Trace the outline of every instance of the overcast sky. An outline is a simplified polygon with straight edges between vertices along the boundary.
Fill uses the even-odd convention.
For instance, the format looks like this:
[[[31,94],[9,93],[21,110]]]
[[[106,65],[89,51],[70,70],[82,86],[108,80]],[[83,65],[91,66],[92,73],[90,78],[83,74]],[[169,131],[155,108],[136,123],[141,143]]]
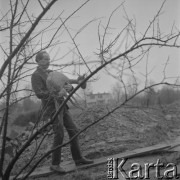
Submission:
[[[99,52],[98,33],[98,25],[101,21],[101,29],[103,25],[105,26],[112,11],[123,2],[124,1],[119,0],[91,0],[66,24],[72,34],[76,33],[82,26],[93,19],[97,19],[90,24],[80,33],[76,39],[75,39],[82,54],[89,61],[98,59],[98,56],[94,54]],[[172,77],[180,75],[180,49],[171,49],[167,48],[161,49],[154,48],[149,55],[149,71],[153,70],[149,78],[155,81],[159,81],[162,77],[163,73],[162,73],[164,64],[168,57],[170,58],[167,70],[167,75]],[[136,29],[138,34],[143,33],[153,18],[155,14],[159,9],[163,1],[161,0],[125,0],[124,2],[124,6],[129,17],[131,20],[133,18],[136,22]],[[167,0],[160,17],[160,25],[162,33],[170,32],[173,24],[176,23],[176,27],[179,28],[180,26],[180,22],[179,18],[180,14],[180,4],[179,0]],[[55,16],[59,13],[63,11],[61,18],[66,17],[81,4],[86,1],[80,0],[59,0],[50,10],[46,17],[54,15]],[[113,16],[110,24],[111,30],[109,30],[109,33],[106,38],[107,43],[124,28],[127,23],[125,19],[125,13],[122,7],[120,7]],[[93,88],[94,92],[106,92],[110,91],[113,85],[116,81],[111,77],[107,75],[103,70],[98,75],[99,80],[93,83]],[[52,59],[58,51],[58,53],[56,57],[57,59],[63,56],[69,49],[73,47],[71,40],[68,35],[64,33],[63,36],[60,36],[60,41],[64,43],[59,45],[58,50],[54,49],[52,52],[49,48],[48,50],[50,53]],[[136,71],[136,75],[139,79],[143,78],[142,74],[145,70],[145,60],[137,66]],[[38,1],[32,0],[30,8],[32,11],[34,16],[37,16],[41,9],[36,3]],[[73,56],[72,54],[57,62],[58,64],[69,62],[72,60]],[[76,67],[76,73],[80,71],[81,74],[89,71],[86,67],[80,66],[82,67]],[[4,10],[9,6],[6,0],[1,0],[1,6]],[[67,68],[63,70],[64,73],[68,72],[70,77],[74,75],[70,75],[74,70],[74,68]],[[48,39],[51,34],[43,35],[44,42],[49,40]],[[37,28],[42,28],[44,24],[43,23]],[[91,69],[95,68],[91,63]]]

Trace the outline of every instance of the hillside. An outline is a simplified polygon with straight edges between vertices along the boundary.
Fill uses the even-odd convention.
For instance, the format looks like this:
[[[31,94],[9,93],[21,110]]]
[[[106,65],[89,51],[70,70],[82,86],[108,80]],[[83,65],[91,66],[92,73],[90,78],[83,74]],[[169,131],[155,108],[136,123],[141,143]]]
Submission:
[[[168,141],[174,139],[179,135],[180,129],[180,102],[176,102],[172,104],[167,106],[150,108],[140,108],[128,106],[122,108],[116,111],[112,114],[87,130],[80,135],[80,142],[83,153],[86,157],[93,158],[98,158],[107,155],[111,155],[117,153],[123,152],[127,150],[131,150],[156,144]],[[96,121],[108,112],[108,109],[105,107],[100,107],[96,106],[98,107],[89,108],[82,112],[78,111],[72,113],[77,125],[81,129],[85,127],[91,123]],[[34,142],[24,154],[22,158],[18,162],[14,169],[14,174],[21,168],[24,162],[27,162],[30,157],[33,153],[37,144]],[[47,139],[43,143],[37,156],[36,159],[43,153],[51,148],[52,139],[52,135],[49,135]],[[69,150],[69,146],[63,148],[63,161],[72,160],[71,155]],[[51,158],[47,157],[39,166],[47,166],[50,164]],[[67,132],[65,136],[64,142],[68,140]]]

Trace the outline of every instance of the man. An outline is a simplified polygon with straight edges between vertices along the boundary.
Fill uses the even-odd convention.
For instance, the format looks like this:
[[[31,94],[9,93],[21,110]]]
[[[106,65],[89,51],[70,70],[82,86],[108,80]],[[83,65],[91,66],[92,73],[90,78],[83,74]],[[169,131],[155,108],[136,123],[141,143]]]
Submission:
[[[45,51],[40,51],[36,56],[36,61],[38,65],[38,66],[36,70],[32,75],[31,79],[32,87],[36,95],[42,102],[43,116],[43,120],[47,120],[49,118],[53,116],[56,111],[54,98],[50,93],[47,88],[46,84],[46,80],[49,72],[53,72],[51,70],[47,70],[50,64],[50,58],[49,54]],[[68,110],[69,109],[67,105],[65,105],[61,112],[60,111],[61,116],[59,115],[55,120],[53,123],[54,138],[53,147],[54,148],[62,144],[64,135],[63,126],[64,125],[67,130],[68,134],[71,139],[78,131],[78,130],[72,119],[71,115]],[[70,146],[73,159],[74,160],[76,165],[89,164],[93,163],[93,161],[86,158],[82,156],[79,145],[78,138],[76,138],[71,142]],[[52,165],[50,166],[51,170],[57,171],[64,174],[65,170],[60,166],[61,158],[61,148],[56,149],[52,154]],[[58,99],[56,96],[56,98],[59,104],[60,104],[64,101],[63,96],[65,92],[60,91]],[[73,86],[69,84],[68,84],[64,86],[64,88],[67,92],[70,92],[73,88]],[[78,80],[71,80],[71,82],[78,84]]]

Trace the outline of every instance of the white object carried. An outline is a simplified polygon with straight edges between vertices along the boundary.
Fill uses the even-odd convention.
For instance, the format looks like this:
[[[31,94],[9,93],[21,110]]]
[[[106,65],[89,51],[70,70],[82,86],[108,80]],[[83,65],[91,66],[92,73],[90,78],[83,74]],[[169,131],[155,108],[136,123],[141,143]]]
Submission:
[[[68,81],[70,81],[68,77],[61,73],[56,71],[51,72],[49,73],[47,78],[46,83],[48,89],[52,95],[56,95],[56,97],[59,93],[60,92],[64,90],[65,92],[64,86],[70,82]],[[72,98],[76,103],[77,104],[78,104],[77,100],[73,97],[75,96],[71,96]],[[73,105],[77,107],[77,105],[75,105],[75,104],[70,98],[70,101]],[[65,97],[67,97],[68,96],[66,91]]]
[[[59,72],[55,71],[51,72],[48,75],[48,77],[46,81],[47,86],[48,90],[52,93],[60,92],[64,87],[65,84],[68,83],[69,83],[69,78],[63,74]]]

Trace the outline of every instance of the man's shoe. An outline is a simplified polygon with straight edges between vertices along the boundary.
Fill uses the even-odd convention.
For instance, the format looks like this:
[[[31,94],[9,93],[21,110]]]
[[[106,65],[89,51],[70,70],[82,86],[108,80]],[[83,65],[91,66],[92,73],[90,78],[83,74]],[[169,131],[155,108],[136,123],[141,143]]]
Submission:
[[[64,174],[65,173],[67,172],[60,166],[58,165],[51,165],[50,168],[51,170],[56,172]]]
[[[84,157],[78,160],[75,160],[75,162],[76,166],[83,165],[90,164],[94,163],[94,161],[86,158]]]

